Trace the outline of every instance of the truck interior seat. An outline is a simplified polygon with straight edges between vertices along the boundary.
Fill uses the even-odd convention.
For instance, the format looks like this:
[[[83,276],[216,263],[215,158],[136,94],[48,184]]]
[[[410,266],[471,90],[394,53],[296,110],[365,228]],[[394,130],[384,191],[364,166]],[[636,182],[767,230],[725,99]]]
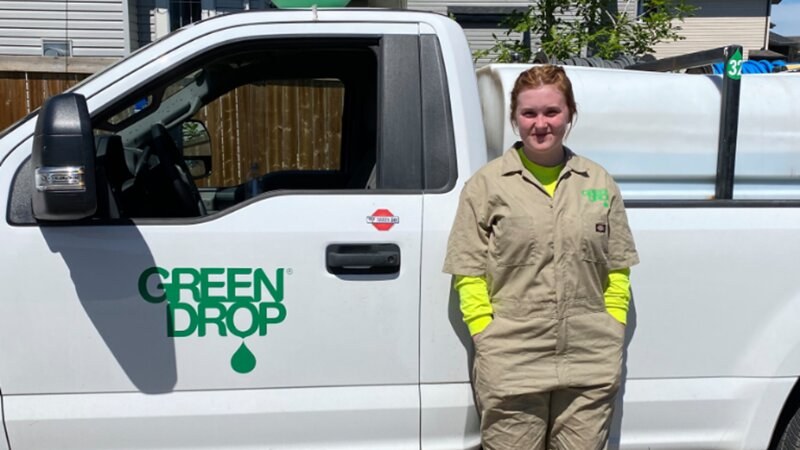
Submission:
[[[121,194],[125,217],[195,217],[205,215],[206,211],[198,190],[191,177],[183,157],[165,127],[159,123],[150,128],[150,138],[136,162],[133,177],[123,182]],[[128,167],[128,160],[124,163]]]
[[[117,135],[99,136],[96,140],[97,151],[96,164],[98,204],[98,216],[105,218],[121,218],[124,214],[124,206],[120,203],[122,187],[125,182],[133,177],[127,165],[121,137]]]

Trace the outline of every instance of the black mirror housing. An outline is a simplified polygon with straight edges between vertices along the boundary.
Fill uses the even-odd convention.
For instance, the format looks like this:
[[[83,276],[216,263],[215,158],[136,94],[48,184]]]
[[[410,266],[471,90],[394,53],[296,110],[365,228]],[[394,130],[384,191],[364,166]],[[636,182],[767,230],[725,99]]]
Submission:
[[[43,104],[38,116],[34,137],[31,163],[34,179],[34,188],[32,199],[34,218],[43,221],[58,221],[83,219],[95,214],[97,207],[97,199],[95,175],[95,146],[89,113],[85,98],[79,94],[70,93],[53,96]]]

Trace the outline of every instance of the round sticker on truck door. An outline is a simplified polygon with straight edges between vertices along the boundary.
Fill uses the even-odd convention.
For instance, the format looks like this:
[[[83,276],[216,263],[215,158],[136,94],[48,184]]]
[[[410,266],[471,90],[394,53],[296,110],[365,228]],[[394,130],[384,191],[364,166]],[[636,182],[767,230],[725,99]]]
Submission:
[[[270,325],[281,323],[286,318],[286,309],[283,303],[284,295],[284,273],[291,273],[291,269],[279,268],[270,276],[262,268],[174,268],[170,270],[160,267],[150,267],[142,272],[138,281],[138,289],[143,300],[156,304],[166,302],[167,327],[166,332],[168,337],[181,338],[197,335],[201,337],[213,332],[223,337],[232,336],[244,339],[253,335],[266,336]],[[248,373],[256,367],[256,358],[243,341],[231,358],[230,363],[233,370],[239,373]],[[233,320],[243,315],[247,320]]]
[[[378,209],[371,215],[367,217],[367,223],[372,224],[378,231],[389,231],[394,225],[399,223],[399,217],[394,215],[387,209]]]

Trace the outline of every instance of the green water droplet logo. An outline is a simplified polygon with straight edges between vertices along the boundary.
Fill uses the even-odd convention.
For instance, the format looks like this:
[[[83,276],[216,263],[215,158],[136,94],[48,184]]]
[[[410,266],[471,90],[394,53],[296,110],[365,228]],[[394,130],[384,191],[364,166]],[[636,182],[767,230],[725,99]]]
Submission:
[[[231,358],[231,367],[237,372],[243,374],[248,373],[254,369],[256,365],[256,359],[252,352],[247,347],[244,342],[243,342]]]

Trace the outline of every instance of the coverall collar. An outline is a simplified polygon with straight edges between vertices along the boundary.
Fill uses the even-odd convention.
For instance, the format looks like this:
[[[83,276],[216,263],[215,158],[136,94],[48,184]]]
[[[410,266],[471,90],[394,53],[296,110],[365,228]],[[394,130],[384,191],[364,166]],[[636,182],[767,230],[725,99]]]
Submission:
[[[525,168],[522,162],[517,150],[523,146],[522,142],[516,142],[511,149],[505,152],[502,158],[502,175],[506,176],[518,173],[526,180],[543,189],[540,182]],[[567,147],[564,145],[565,157],[564,166],[559,177],[559,181],[573,173],[585,177],[589,177],[588,170],[582,159]]]

